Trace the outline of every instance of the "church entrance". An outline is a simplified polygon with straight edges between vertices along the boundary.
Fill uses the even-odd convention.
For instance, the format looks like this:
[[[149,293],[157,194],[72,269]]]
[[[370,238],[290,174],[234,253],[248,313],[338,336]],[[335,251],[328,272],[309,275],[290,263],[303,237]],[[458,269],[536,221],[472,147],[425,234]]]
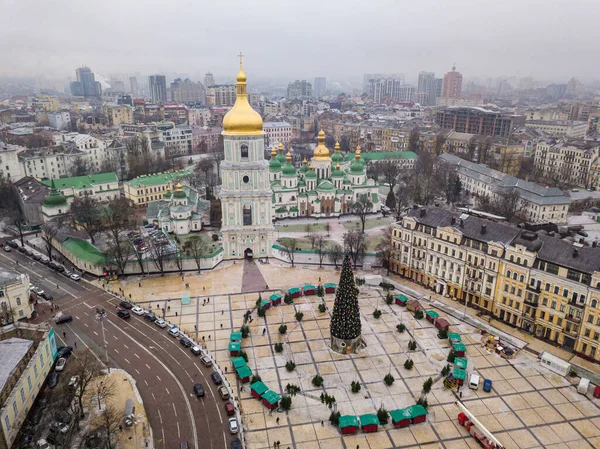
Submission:
[[[247,248],[244,253],[245,258],[248,259],[252,259],[253,257],[253,253],[252,249],[248,248]]]

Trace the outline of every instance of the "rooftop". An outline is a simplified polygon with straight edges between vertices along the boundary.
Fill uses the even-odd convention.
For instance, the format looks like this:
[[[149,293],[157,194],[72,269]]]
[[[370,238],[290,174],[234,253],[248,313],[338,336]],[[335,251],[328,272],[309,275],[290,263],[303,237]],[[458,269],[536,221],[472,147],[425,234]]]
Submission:
[[[124,184],[136,187],[146,187],[160,185],[165,184],[174,180],[188,176],[190,172],[186,170],[181,170],[183,171],[178,171],[161,173],[149,175],[144,175],[127,182]]]
[[[111,172],[112,173],[103,173],[67,178],[59,178],[54,180],[57,189],[73,188],[78,190],[88,188],[94,185],[109,183],[118,183],[118,178],[116,174]],[[52,180],[42,180],[41,182],[47,186],[51,186]]]
[[[21,283],[24,275],[18,272],[12,270],[2,269],[0,272],[0,285],[3,285],[15,283]]]
[[[8,338],[10,339],[0,341],[0,391],[2,391],[10,378],[12,373],[26,355],[31,347],[35,343],[32,341],[19,338]]]

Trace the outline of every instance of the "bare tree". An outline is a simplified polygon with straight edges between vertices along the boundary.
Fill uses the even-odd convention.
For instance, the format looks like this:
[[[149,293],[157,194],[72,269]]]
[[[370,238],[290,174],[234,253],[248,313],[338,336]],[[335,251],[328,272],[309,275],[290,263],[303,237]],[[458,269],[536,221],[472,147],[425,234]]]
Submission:
[[[367,215],[372,212],[373,205],[369,198],[368,194],[361,194],[353,206],[354,214],[358,216],[360,220],[362,227],[362,232],[364,233],[365,226],[366,220]]]
[[[194,235],[187,240],[184,245],[183,248],[186,254],[194,258],[199,272],[201,272],[201,262],[204,255],[207,251],[208,247],[208,243],[198,235]]]
[[[22,246],[24,246],[24,236],[27,225],[27,220],[23,214],[19,210],[12,216],[11,223],[17,231]]]
[[[131,249],[131,254],[134,255],[140,267],[140,269],[143,276],[145,274],[144,261],[144,253],[138,250],[138,249],[132,241],[127,240]]]
[[[321,235],[316,235],[315,244],[314,242],[313,248],[319,259],[319,268],[322,268],[322,264],[325,257],[327,253],[327,245],[325,237]]]
[[[291,264],[292,268],[294,267],[294,262],[297,244],[297,239],[293,238],[281,238],[279,241],[279,245],[281,249],[285,256]]]
[[[311,244],[311,249],[314,250],[315,250],[315,246],[319,237],[319,234],[315,233],[311,233],[309,236],[309,240]]]
[[[101,229],[101,222],[100,203],[89,191],[85,191],[83,196],[75,197],[69,208],[69,214],[75,228],[80,228],[87,232],[92,244],[96,243],[94,237]]]
[[[310,239],[310,238],[312,234],[312,227],[310,223],[306,223],[308,224],[305,224],[304,229],[306,237],[306,238]]]
[[[84,400],[88,392],[88,388],[92,382],[104,375],[104,366],[88,348],[84,350],[78,350],[75,355],[77,357],[71,357],[65,371],[66,377],[76,377],[76,382],[72,387],[74,391],[74,396],[78,404],[81,418],[84,418]]]
[[[436,156],[438,156],[442,154],[447,139],[446,135],[442,132],[439,132],[436,137],[434,145],[434,152]]]
[[[333,242],[330,246],[329,250],[327,254],[328,257],[331,262],[334,263],[336,269],[338,268],[338,264],[342,259],[344,255],[343,248],[339,243],[335,242]]]
[[[117,439],[116,435],[121,425],[121,422],[123,418],[123,411],[118,409],[113,405],[107,405],[103,411],[99,414],[97,422],[104,429],[105,433],[105,449],[114,449],[117,444]]]
[[[400,166],[396,163],[392,161],[385,161],[377,164],[378,168],[379,176],[383,179],[383,183],[387,185],[392,192],[397,185],[399,176],[401,172]]]
[[[387,226],[384,230],[383,237],[380,241],[375,248],[377,256],[381,263],[383,267],[387,269],[387,273],[389,276],[389,263],[391,259],[392,250],[392,226]]]
[[[325,229],[327,233],[327,236],[330,236],[331,227],[331,223],[330,222],[326,222],[325,225]]]
[[[356,268],[358,264],[364,257],[366,250],[367,244],[366,246],[365,236],[363,232],[355,231],[349,231],[344,234],[343,238],[344,244],[344,249],[346,253],[352,260],[354,268]]]
[[[102,209],[102,227],[109,233],[108,248],[107,253],[111,259],[110,262],[114,263],[121,274],[124,274],[126,264],[134,252],[132,246],[124,234],[135,226],[135,218],[131,213],[133,206],[131,201],[123,197],[117,197],[109,202],[106,208]]]
[[[217,143],[211,147],[210,151],[210,155],[216,166],[217,172],[217,176],[218,184],[221,184],[221,176],[220,167],[221,163],[224,159],[224,143],[223,136],[219,136]]]
[[[211,173],[214,173],[215,162],[211,159],[202,159],[195,165],[193,174],[191,178],[192,183],[195,187],[206,186],[208,185],[208,181]]]
[[[77,176],[83,176],[89,174],[91,170],[86,160],[81,157],[77,157],[74,161],[71,167],[70,172],[70,176],[74,177]]]
[[[147,242],[147,246],[153,262],[161,274],[161,276],[165,276],[164,275],[165,264],[168,259],[168,257],[171,253],[170,248],[172,247],[169,245],[165,245],[160,242],[150,238]]]
[[[418,126],[415,126],[411,131],[409,138],[408,147],[410,151],[417,153],[420,151],[420,130]]]
[[[519,193],[515,188],[510,191],[495,194],[494,197],[484,196],[478,197],[478,208],[485,212],[486,212],[505,217],[507,221],[512,221],[524,219],[523,212],[525,208],[525,203],[521,198]]]
[[[41,229],[42,239],[45,245],[47,254],[49,259],[52,259],[52,252],[54,248],[53,245],[53,240],[57,235],[59,233],[59,229],[58,224],[51,222],[47,222],[42,225]]]

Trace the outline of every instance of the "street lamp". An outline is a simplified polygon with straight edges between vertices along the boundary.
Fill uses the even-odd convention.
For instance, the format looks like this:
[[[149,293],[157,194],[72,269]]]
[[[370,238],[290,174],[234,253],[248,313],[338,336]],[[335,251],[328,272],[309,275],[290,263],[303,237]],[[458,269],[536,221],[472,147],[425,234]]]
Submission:
[[[105,354],[105,364],[109,374],[110,373],[110,369],[108,357],[108,343],[105,337],[105,333],[104,322],[108,315],[105,309],[96,308],[96,313],[95,318],[100,321],[102,328],[102,332]]]

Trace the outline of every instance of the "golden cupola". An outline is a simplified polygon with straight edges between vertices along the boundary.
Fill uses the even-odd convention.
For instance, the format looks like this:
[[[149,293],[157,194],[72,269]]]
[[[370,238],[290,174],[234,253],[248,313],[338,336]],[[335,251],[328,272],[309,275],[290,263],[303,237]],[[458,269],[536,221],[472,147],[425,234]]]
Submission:
[[[240,52],[240,69],[236,79],[236,100],[234,105],[230,111],[224,116],[223,125],[225,135],[261,135],[263,127],[262,117],[249,104],[247,93],[246,77],[242,67],[242,55]]]
[[[325,145],[325,134],[322,129],[318,134],[318,143],[314,150],[313,155],[313,160],[320,161],[330,161],[330,154],[329,150]]]

